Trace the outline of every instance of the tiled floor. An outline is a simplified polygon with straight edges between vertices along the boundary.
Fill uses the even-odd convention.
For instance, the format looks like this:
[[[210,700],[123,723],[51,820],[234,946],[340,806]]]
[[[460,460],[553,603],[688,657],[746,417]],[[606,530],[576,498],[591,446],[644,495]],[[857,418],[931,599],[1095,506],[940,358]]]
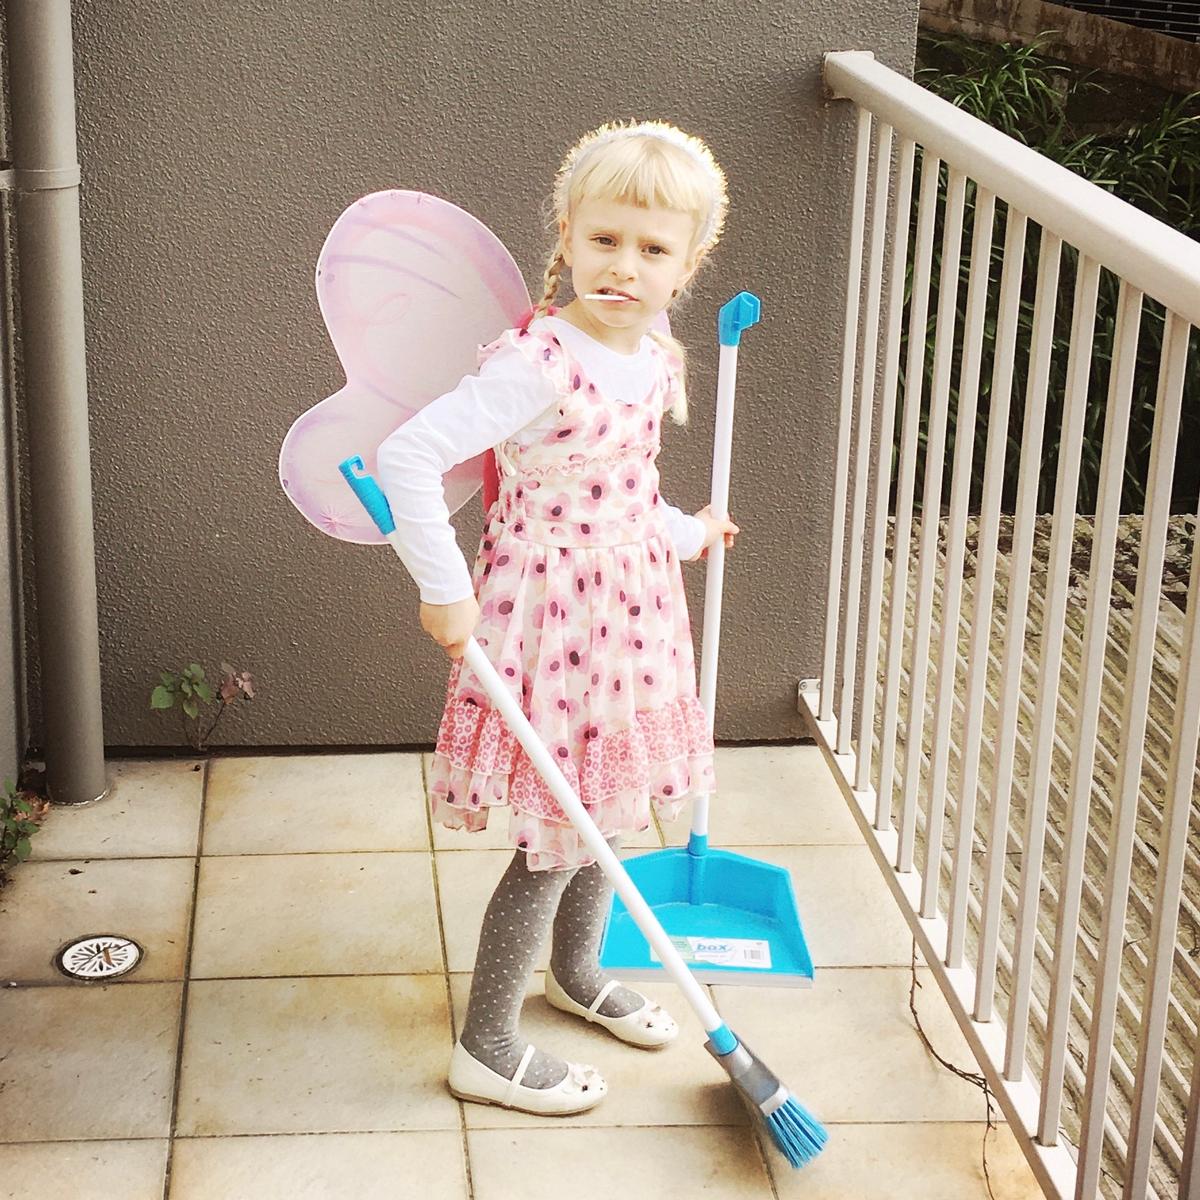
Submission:
[[[720,750],[721,796],[713,803],[712,839],[790,869],[819,975],[813,990],[716,986],[713,999],[732,1025],[830,1127],[831,1143],[816,1164],[795,1172],[759,1134],[703,1048],[699,1025],[669,982],[646,988],[682,1021],[681,1040],[658,1056],[637,1051],[548,1007],[536,975],[524,1015],[527,1032],[543,1045],[603,1067],[611,1093],[593,1113],[558,1121],[455,1102],[444,1087],[445,1064],[464,1010],[481,913],[506,859],[503,820],[478,838],[428,827],[419,755],[390,754],[219,759],[196,762],[112,762],[113,795],[95,807],[52,811],[0,902],[0,1197],[10,1200],[517,1200],[680,1200],[700,1194],[736,1200],[986,1200],[980,1164],[984,1109],[982,1094],[940,1067],[922,1049],[908,1014],[911,940],[816,747]],[[92,932],[127,933],[147,948],[143,964],[124,981],[92,986],[69,983],[51,961],[68,938]],[[988,1162],[996,1200],[1035,1200],[1041,1194],[1006,1128],[989,1139]],[[925,1028],[944,1057],[971,1066],[969,1051],[925,971],[918,1002]],[[637,840],[649,847],[683,842],[687,828],[681,822]]]

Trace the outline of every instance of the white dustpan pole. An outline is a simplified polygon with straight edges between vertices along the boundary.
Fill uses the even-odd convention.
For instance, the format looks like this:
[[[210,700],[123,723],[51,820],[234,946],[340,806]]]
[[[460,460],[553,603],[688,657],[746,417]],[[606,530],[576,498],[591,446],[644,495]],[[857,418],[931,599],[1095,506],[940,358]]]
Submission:
[[[660,958],[667,973],[684,994],[708,1034],[723,1027],[723,1020],[683,960],[617,857],[570,786],[544,744],[497,673],[481,647],[472,637],[465,648],[465,661],[480,680],[491,699],[549,787],[555,799],[569,818],[631,914],[641,932]]]
[[[717,519],[727,518],[731,463],[734,404],[738,349],[736,345],[720,345],[710,499],[710,513]],[[722,608],[725,547],[723,538],[708,549],[704,596],[699,695],[711,733],[715,726],[715,703]],[[708,829],[709,794],[694,797],[691,830],[694,837],[705,837]]]

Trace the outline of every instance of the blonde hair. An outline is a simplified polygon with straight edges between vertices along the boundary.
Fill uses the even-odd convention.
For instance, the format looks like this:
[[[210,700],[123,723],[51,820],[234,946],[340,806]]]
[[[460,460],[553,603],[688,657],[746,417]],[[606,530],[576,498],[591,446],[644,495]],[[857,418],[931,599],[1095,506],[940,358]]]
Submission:
[[[618,123],[607,124],[587,134],[569,151],[557,174],[553,196],[552,227],[559,230],[583,199],[614,200],[645,207],[660,207],[689,214],[695,219],[695,233],[687,252],[696,256],[698,267],[719,240],[729,203],[724,175],[705,143],[664,122]],[[543,274],[543,293],[532,311],[534,319],[547,311],[556,297],[565,263],[560,233]],[[679,389],[670,411],[677,423],[686,422],[686,350],[674,337],[652,330],[651,337],[680,360]]]

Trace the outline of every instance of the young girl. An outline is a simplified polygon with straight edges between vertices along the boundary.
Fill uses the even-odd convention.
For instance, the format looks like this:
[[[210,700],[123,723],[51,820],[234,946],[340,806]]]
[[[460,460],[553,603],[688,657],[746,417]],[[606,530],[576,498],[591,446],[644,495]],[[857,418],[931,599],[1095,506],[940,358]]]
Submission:
[[[517,1027],[524,994],[546,933],[554,933],[545,993],[551,1005],[599,1024],[630,1045],[658,1047],[674,1038],[678,1027],[660,1007],[602,975],[597,953],[611,894],[606,879],[461,656],[473,632],[610,843],[651,824],[651,803],[669,821],[691,793],[713,791],[712,740],[697,696],[690,630],[679,560],[694,560],[721,538],[730,546],[738,527],[703,510],[691,517],[668,505],[659,493],[656,463],[662,414],[686,418],[682,349],[650,326],[681,291],[719,238],[727,206],[724,176],[703,143],[664,123],[610,124],[582,138],[560,167],[554,198],[558,237],[531,320],[482,349],[480,372],[430,404],[379,446],[378,473],[401,537],[401,557],[420,589],[422,626],[454,660],[429,780],[434,817],[451,828],[484,829],[491,808],[508,804],[510,839],[517,849],[488,906],[482,927],[466,1021],[450,1062],[449,1087],[458,1097],[540,1113],[576,1113],[596,1105],[607,1090],[598,1072],[526,1044]],[[441,486],[446,470],[493,447],[501,478],[472,575],[456,544]],[[576,297],[555,315],[550,307],[568,270]]]

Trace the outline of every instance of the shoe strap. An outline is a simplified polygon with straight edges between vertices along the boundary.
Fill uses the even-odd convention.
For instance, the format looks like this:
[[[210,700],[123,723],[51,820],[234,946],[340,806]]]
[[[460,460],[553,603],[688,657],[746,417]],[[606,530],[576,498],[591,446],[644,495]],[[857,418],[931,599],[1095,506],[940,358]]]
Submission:
[[[617,987],[621,986],[618,980],[610,979],[602,988],[588,1009],[590,1023],[593,1016],[598,1015],[600,1007],[609,996]]]
[[[516,1097],[526,1071],[536,1052],[534,1044],[528,1044],[516,1071],[506,1091],[504,1102],[506,1106],[511,1104]]]

